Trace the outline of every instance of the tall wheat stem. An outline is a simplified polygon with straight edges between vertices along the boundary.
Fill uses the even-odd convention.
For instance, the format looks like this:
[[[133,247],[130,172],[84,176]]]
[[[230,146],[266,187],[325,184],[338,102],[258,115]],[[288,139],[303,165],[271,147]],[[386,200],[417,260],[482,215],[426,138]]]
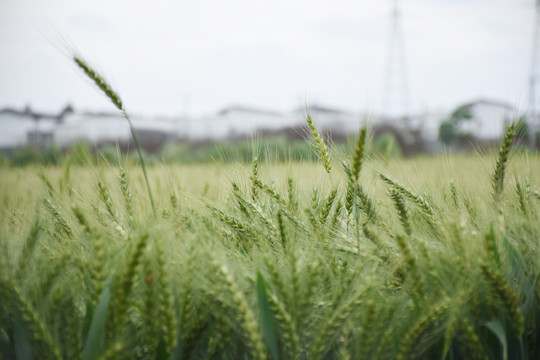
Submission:
[[[141,164],[150,200],[155,219],[157,218],[157,214],[151,190],[149,183],[145,164],[137,137],[132,123],[126,112],[121,99],[114,89],[110,86],[104,78],[91,67],[87,63],[87,62],[78,56],[74,56],[73,60],[83,71],[104,93],[113,103],[117,109],[121,111],[122,116],[128,121],[133,140],[135,144]]]
[[[150,186],[148,179],[145,163],[142,154],[136,134],[134,128],[130,119],[125,111],[126,110],[122,110],[122,115],[128,122],[133,139],[136,147],[143,171],[144,176],[151,204],[155,219],[156,217],[157,219],[157,214]]]

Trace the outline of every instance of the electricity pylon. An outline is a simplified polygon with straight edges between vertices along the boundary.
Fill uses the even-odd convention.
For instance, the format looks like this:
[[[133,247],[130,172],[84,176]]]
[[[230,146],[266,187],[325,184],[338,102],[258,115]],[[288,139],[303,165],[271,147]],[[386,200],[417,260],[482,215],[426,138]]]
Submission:
[[[389,36],[386,65],[385,81],[383,99],[383,113],[390,117],[396,117],[400,116],[407,121],[409,114],[409,93],[406,64],[405,49],[403,32],[402,15],[399,5],[399,0],[393,0],[393,8],[391,14],[391,27]],[[406,127],[409,124],[405,123]]]

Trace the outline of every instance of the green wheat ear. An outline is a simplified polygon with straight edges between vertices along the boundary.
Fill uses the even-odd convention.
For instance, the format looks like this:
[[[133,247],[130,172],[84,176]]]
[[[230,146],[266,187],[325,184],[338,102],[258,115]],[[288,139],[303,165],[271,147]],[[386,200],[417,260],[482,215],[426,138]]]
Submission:
[[[319,154],[320,159],[324,166],[327,173],[330,173],[331,169],[331,165],[329,157],[328,149],[323,139],[317,130],[309,114],[308,113],[306,119],[311,133],[314,138],[315,144]]]
[[[123,104],[119,96],[105,80],[101,75],[94,70],[80,57],[74,56],[73,59],[78,66],[82,69],[89,78],[95,82],[95,83],[105,94],[113,103],[120,111],[124,111]]]
[[[355,183],[358,183],[358,181],[364,158],[365,149],[366,141],[366,134],[367,130],[365,124],[361,129],[356,143],[355,150],[353,157],[352,169],[351,170],[354,177]]]
[[[133,139],[136,147],[143,171],[152,208],[155,219],[157,215],[153,198],[147,175],[146,167],[145,164],[137,137],[132,123],[126,112],[121,99],[117,93],[100,74],[95,71],[85,60],[77,56],[73,56],[74,61],[83,71],[104,93],[121,112],[123,116],[128,122]]]
[[[495,171],[492,176],[493,192],[493,196],[496,202],[499,200],[503,190],[506,165],[508,161],[510,151],[515,134],[515,124],[511,123],[508,127],[504,135],[499,152],[499,156],[496,165]]]

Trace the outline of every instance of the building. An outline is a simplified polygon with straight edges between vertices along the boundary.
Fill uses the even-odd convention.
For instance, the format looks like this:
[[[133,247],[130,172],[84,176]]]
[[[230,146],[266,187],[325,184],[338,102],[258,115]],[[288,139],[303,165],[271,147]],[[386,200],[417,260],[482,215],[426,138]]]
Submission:
[[[49,145],[53,138],[52,133],[58,122],[58,118],[56,116],[34,113],[28,109],[21,111],[8,108],[0,109],[0,150],[5,150],[32,144],[41,147]]]
[[[497,141],[503,135],[506,128],[511,122],[519,117],[516,109],[509,104],[499,101],[484,99],[479,99],[475,101],[466,103],[461,106],[468,111],[471,118],[461,122],[459,129],[465,133],[471,134],[478,140],[485,142]]]
[[[131,120],[140,143],[146,150],[157,151],[163,143],[170,141],[205,142],[214,142],[277,134],[284,134],[291,138],[299,138],[309,136],[306,126],[306,114],[309,113],[320,132],[325,135],[331,135],[334,141],[344,140],[349,136],[357,134],[362,124],[367,124],[373,131],[374,137],[389,132],[393,134],[404,150],[437,152],[442,148],[439,138],[439,129],[442,123],[456,117],[456,111],[449,113],[443,111],[420,114],[411,117],[406,121],[381,117],[373,114],[369,115],[314,104],[310,106],[298,108],[286,113],[253,107],[235,105],[227,107],[213,114],[195,117],[162,117],[132,116]],[[0,110],[0,148],[7,149],[21,147],[30,144],[40,147],[45,147],[53,143],[65,148],[78,141],[96,145],[120,143],[121,146],[131,147],[132,135],[128,122],[118,113],[75,112],[68,106],[57,115],[38,114],[27,109],[20,111],[9,109]],[[458,109],[467,115],[457,121],[458,131],[482,142],[492,142],[499,139],[508,123],[517,117],[516,109],[505,103],[484,98],[461,105]]]

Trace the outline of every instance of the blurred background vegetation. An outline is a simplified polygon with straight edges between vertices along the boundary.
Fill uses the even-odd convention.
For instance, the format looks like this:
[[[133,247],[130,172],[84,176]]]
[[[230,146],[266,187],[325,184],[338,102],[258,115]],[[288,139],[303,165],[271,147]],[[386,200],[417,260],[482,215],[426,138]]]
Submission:
[[[176,142],[168,142],[155,153],[143,152],[144,159],[147,164],[185,164],[218,162],[223,163],[251,163],[255,154],[260,161],[278,162],[291,161],[317,161],[317,156],[312,143],[303,139],[291,140],[284,136],[275,136],[262,139],[246,139],[234,142],[192,144]],[[117,165],[122,157],[135,164],[139,162],[135,148],[127,151],[121,150],[118,144],[106,144],[98,147],[82,142],[76,142],[71,148],[62,149],[54,143],[42,149],[30,146],[14,149],[11,154],[0,155],[0,166],[22,167],[30,165],[61,165],[69,162],[73,165],[90,165],[102,161]],[[386,159],[402,157],[403,151],[393,135],[389,133],[384,133],[370,142],[371,153]],[[354,146],[352,137],[333,144],[333,150],[337,153],[350,153]]]

